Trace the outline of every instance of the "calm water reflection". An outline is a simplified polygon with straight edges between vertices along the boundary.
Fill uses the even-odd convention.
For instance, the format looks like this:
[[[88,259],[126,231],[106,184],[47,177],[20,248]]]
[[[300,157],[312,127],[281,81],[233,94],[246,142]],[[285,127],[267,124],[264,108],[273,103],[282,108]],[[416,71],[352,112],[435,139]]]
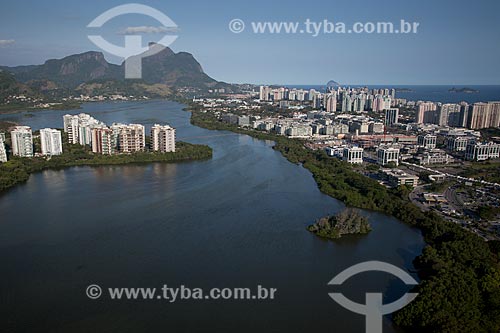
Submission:
[[[86,112],[105,122],[137,122],[149,126],[157,122],[168,122],[178,129],[178,137],[190,142],[209,144],[214,150],[214,159],[201,162],[131,166],[80,167],[57,171],[47,171],[31,176],[27,184],[17,187],[0,197],[0,285],[2,326],[20,331],[44,331],[67,332],[110,331],[125,332],[170,330],[174,332],[286,331],[291,332],[317,331],[364,332],[364,317],[348,312],[329,299],[327,293],[333,291],[327,284],[330,279],[348,266],[367,260],[383,260],[411,270],[411,260],[420,253],[423,243],[420,233],[390,217],[365,211],[375,229],[368,236],[346,238],[334,243],[315,238],[304,229],[316,218],[339,211],[344,205],[320,193],[308,171],[287,161],[266,142],[231,133],[206,130],[189,125],[189,113],[182,111],[182,105],[165,101],[144,102],[85,104],[83,110],[74,110],[69,113]],[[186,285],[192,287],[252,287],[259,285],[278,288],[277,299],[273,301],[180,301],[170,304],[166,300],[130,301],[89,300],[85,295],[85,287],[93,282],[105,287],[153,287]],[[368,273],[350,279],[340,290],[355,301],[363,302],[366,291],[386,291],[386,302],[399,298],[407,287],[383,273]],[[43,111],[26,118],[24,114],[2,115],[0,119],[17,121],[37,129],[49,126],[61,128],[63,111]],[[394,331],[386,319],[384,333]]]

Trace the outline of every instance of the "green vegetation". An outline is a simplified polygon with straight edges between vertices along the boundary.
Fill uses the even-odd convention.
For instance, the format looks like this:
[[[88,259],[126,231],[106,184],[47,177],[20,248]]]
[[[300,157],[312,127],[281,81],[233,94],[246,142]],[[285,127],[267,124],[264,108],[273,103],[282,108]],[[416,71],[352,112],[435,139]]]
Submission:
[[[75,166],[90,166],[113,165],[148,163],[159,162],[164,163],[208,159],[212,157],[212,149],[204,145],[196,145],[183,142],[176,142],[176,153],[141,152],[129,154],[107,155],[93,154],[87,147],[76,145],[64,144],[64,154],[47,159],[43,157],[25,158],[14,157],[6,163],[0,163],[0,192],[4,191],[20,183],[27,181],[31,173],[37,172],[48,169],[58,169]]]
[[[481,219],[487,220],[491,220],[495,218],[498,213],[499,215],[500,211],[500,208],[498,207],[484,206],[485,205],[478,207],[477,212],[477,213]]]
[[[478,130],[481,132],[481,137],[486,141],[492,141],[492,140],[500,138],[500,129],[498,128],[485,128],[487,129],[482,129]]]
[[[376,164],[369,164],[366,166],[366,170],[372,172],[376,172],[380,170],[380,165]]]
[[[500,281],[499,252],[490,250],[489,243],[458,225],[445,220],[433,212],[423,212],[408,199],[408,188],[387,189],[377,182],[354,171],[351,165],[333,158],[329,158],[323,151],[312,151],[305,148],[302,141],[253,130],[248,130],[220,122],[212,116],[193,107],[191,120],[193,124],[211,129],[229,130],[249,135],[261,139],[272,140],[276,143],[274,148],[282,153],[291,163],[300,163],[311,172],[321,191],[344,202],[349,206],[381,211],[393,216],[404,222],[417,227],[422,231],[427,245],[422,254],[414,261],[422,281],[414,290],[420,294],[416,300],[395,314],[393,318],[396,324],[412,332],[500,332]]]
[[[10,127],[16,126],[17,124],[12,122],[4,121],[0,121],[0,132],[6,133]]]
[[[332,239],[337,239],[344,235],[353,234],[366,234],[371,231],[371,227],[366,217],[361,215],[352,209],[346,209],[335,216],[329,217],[331,216],[324,217],[320,219],[315,223],[307,227],[307,230],[321,237]]]
[[[484,180],[490,182],[500,183],[500,161],[485,161],[479,162],[469,163],[459,175],[465,177],[470,178],[474,178]]]
[[[441,193],[443,192],[453,184],[455,183],[451,181],[442,181],[440,182],[434,182],[426,186],[425,189],[428,191],[436,193]]]

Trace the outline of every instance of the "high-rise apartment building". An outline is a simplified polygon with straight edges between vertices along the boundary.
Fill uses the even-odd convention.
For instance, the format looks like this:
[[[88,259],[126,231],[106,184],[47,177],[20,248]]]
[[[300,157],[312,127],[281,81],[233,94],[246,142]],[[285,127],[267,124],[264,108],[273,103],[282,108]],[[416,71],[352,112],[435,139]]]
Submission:
[[[500,102],[491,102],[485,103],[479,102],[481,103],[475,103],[469,108],[467,122],[467,127],[471,129],[478,129],[494,127],[500,127]]]
[[[113,142],[113,131],[106,126],[100,126],[92,128],[92,151],[99,154],[110,155],[116,152],[116,148],[117,144],[115,139]]]
[[[55,129],[47,128],[40,130],[41,150],[43,155],[59,155],[63,153],[62,145],[61,132]]]
[[[4,133],[0,133],[0,162],[7,162],[7,155],[5,145],[5,135]]]
[[[12,151],[13,155],[17,156],[26,157],[33,157],[33,142],[32,131],[30,127],[26,126],[16,126],[11,132]]]
[[[352,110],[352,99],[350,95],[346,93],[343,94],[342,103],[342,112],[351,112]]]
[[[461,106],[458,104],[443,104],[439,109],[437,120],[437,124],[441,126],[446,126],[461,127],[460,115],[461,113]]]
[[[333,92],[325,94],[324,100],[325,108],[327,112],[336,112],[337,102],[337,98],[336,93],[334,90]]]
[[[371,107],[374,112],[382,111],[384,108],[384,99],[382,95],[375,95],[375,97],[373,99]]]
[[[105,124],[86,114],[82,113],[77,115],[63,115],[64,131],[66,133],[68,133],[68,139],[69,143],[76,144],[87,145],[91,145],[92,141],[92,129],[98,126],[102,126]]]
[[[175,152],[175,146],[176,130],[168,125],[160,126],[162,125],[155,124],[151,129],[151,146],[153,151],[166,152]]]
[[[271,90],[268,86],[260,86],[259,99],[262,101],[268,101],[270,96]]]
[[[121,153],[129,153],[141,151],[144,151],[145,145],[145,129],[143,125],[137,124],[131,124],[127,125],[121,124],[114,124],[110,127],[113,133],[112,137],[112,141],[116,139],[118,151]]]
[[[430,102],[423,102],[418,105],[418,106],[416,118],[416,123],[420,124],[427,123],[433,123],[435,122],[435,118],[437,107],[436,103]]]
[[[398,108],[389,108],[385,110],[385,125],[388,126],[399,123],[398,122],[399,110]]]

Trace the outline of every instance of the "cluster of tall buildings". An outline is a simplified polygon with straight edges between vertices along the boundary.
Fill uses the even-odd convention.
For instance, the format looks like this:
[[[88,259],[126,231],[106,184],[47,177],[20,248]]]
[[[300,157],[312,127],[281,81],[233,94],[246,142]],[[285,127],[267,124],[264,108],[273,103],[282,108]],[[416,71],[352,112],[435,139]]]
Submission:
[[[32,129],[28,126],[15,126],[10,133],[12,155],[22,157],[33,157],[35,154],[34,149]],[[62,144],[61,132],[55,129],[48,128],[40,129],[40,137],[41,151],[38,153],[45,156],[61,155],[63,151]],[[5,145],[6,138],[4,133],[0,133],[0,162],[7,162],[7,153]]]
[[[475,103],[469,108],[467,120],[467,124],[469,128],[473,129],[477,129],[493,127],[500,127],[500,102],[496,101],[497,102],[479,103]]]
[[[469,105],[468,103],[462,102],[457,104],[449,103],[445,104],[430,102],[419,102],[417,106],[416,123],[422,124],[427,123],[432,124],[436,124],[441,126],[464,127],[471,129],[480,129],[500,126],[500,102],[490,102],[486,103],[480,102]]]
[[[77,115],[63,115],[64,131],[68,136],[68,143],[90,146],[93,153],[108,155],[122,153],[130,153],[144,151],[146,146],[145,126],[138,124],[123,124],[115,123],[108,127],[105,123],[99,121],[87,114],[82,113]],[[29,126],[15,126],[10,133],[12,155],[22,157],[35,157],[32,130]],[[176,130],[172,126],[155,124],[151,129],[151,150],[159,152],[176,152]],[[61,131],[50,128],[40,129],[40,151],[37,155],[52,156],[63,154],[63,147]],[[4,133],[0,133],[0,162],[6,162],[8,158],[6,146],[6,138]]]
[[[395,89],[379,89],[357,88],[346,88],[338,87],[335,89],[330,89],[324,93],[319,92],[314,89],[308,90],[282,87],[278,88],[273,88],[266,86],[260,86],[259,97],[260,101],[289,101],[310,102],[313,108],[318,109],[323,109],[328,112],[337,112],[335,111],[350,112],[382,111],[390,108],[395,105]]]
[[[82,114],[75,115],[67,115],[63,116],[64,130],[68,135],[69,142],[75,144],[87,145],[91,146],[93,152],[108,155],[122,153],[130,153],[144,151],[146,144],[145,126],[138,124],[125,124],[115,123],[108,127],[105,123],[99,121],[87,114]],[[175,152],[175,129],[167,125],[160,125],[156,124],[152,127],[151,134],[151,143],[153,151],[166,152]]]

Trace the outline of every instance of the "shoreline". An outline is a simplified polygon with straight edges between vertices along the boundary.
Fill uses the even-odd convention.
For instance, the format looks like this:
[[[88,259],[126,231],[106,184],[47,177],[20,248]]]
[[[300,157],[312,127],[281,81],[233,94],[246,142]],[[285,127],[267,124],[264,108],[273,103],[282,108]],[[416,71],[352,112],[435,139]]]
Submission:
[[[81,109],[83,104],[87,102],[76,102],[72,104],[68,103],[69,104],[60,104],[45,108],[41,108],[33,106],[19,107],[10,108],[4,109],[0,108],[0,115],[5,114],[15,114],[23,112],[34,112],[43,111],[56,110],[65,111],[70,110]]]
[[[391,216],[408,225],[419,229],[426,245],[421,254],[415,258],[413,262],[421,283],[413,288],[411,292],[418,292],[419,296],[409,305],[394,313],[392,321],[397,326],[410,332],[425,330],[431,332],[443,331],[439,317],[448,316],[452,320],[459,321],[467,311],[476,314],[477,319],[496,329],[496,313],[497,309],[495,303],[486,301],[478,303],[471,300],[495,297],[500,294],[500,241],[487,241],[456,224],[445,220],[433,212],[423,212],[408,199],[409,189],[405,187],[394,189],[388,189],[371,179],[352,170],[352,166],[344,162],[330,158],[323,151],[313,151],[305,148],[301,139],[292,139],[266,132],[243,128],[222,122],[195,104],[185,100],[176,101],[186,105],[184,110],[191,113],[190,121],[193,125],[212,130],[221,130],[248,135],[257,139],[275,141],[273,149],[278,150],[290,163],[299,164],[310,171],[319,189],[323,193],[343,202],[348,206],[380,212]],[[442,295],[438,292],[444,288],[454,290],[458,286],[465,286],[451,295]],[[467,289],[471,284],[471,275],[476,283],[476,288],[471,291]],[[485,285],[492,279],[497,280],[497,285],[493,287]],[[440,311],[442,302],[447,302],[451,307]],[[466,307],[463,300],[470,300]]]
[[[177,163],[207,160],[212,158],[213,152],[212,148],[206,145],[193,144],[180,141],[177,144],[176,152],[170,153],[142,152],[129,154],[103,155],[94,154],[85,149],[81,150],[81,146],[60,155],[54,156],[48,160],[43,157],[23,158],[15,157],[4,163],[0,163],[0,195],[4,194],[13,188],[24,183],[29,180],[30,175],[47,170],[62,170],[68,168],[84,166],[94,167],[107,166],[142,165],[157,163]]]

